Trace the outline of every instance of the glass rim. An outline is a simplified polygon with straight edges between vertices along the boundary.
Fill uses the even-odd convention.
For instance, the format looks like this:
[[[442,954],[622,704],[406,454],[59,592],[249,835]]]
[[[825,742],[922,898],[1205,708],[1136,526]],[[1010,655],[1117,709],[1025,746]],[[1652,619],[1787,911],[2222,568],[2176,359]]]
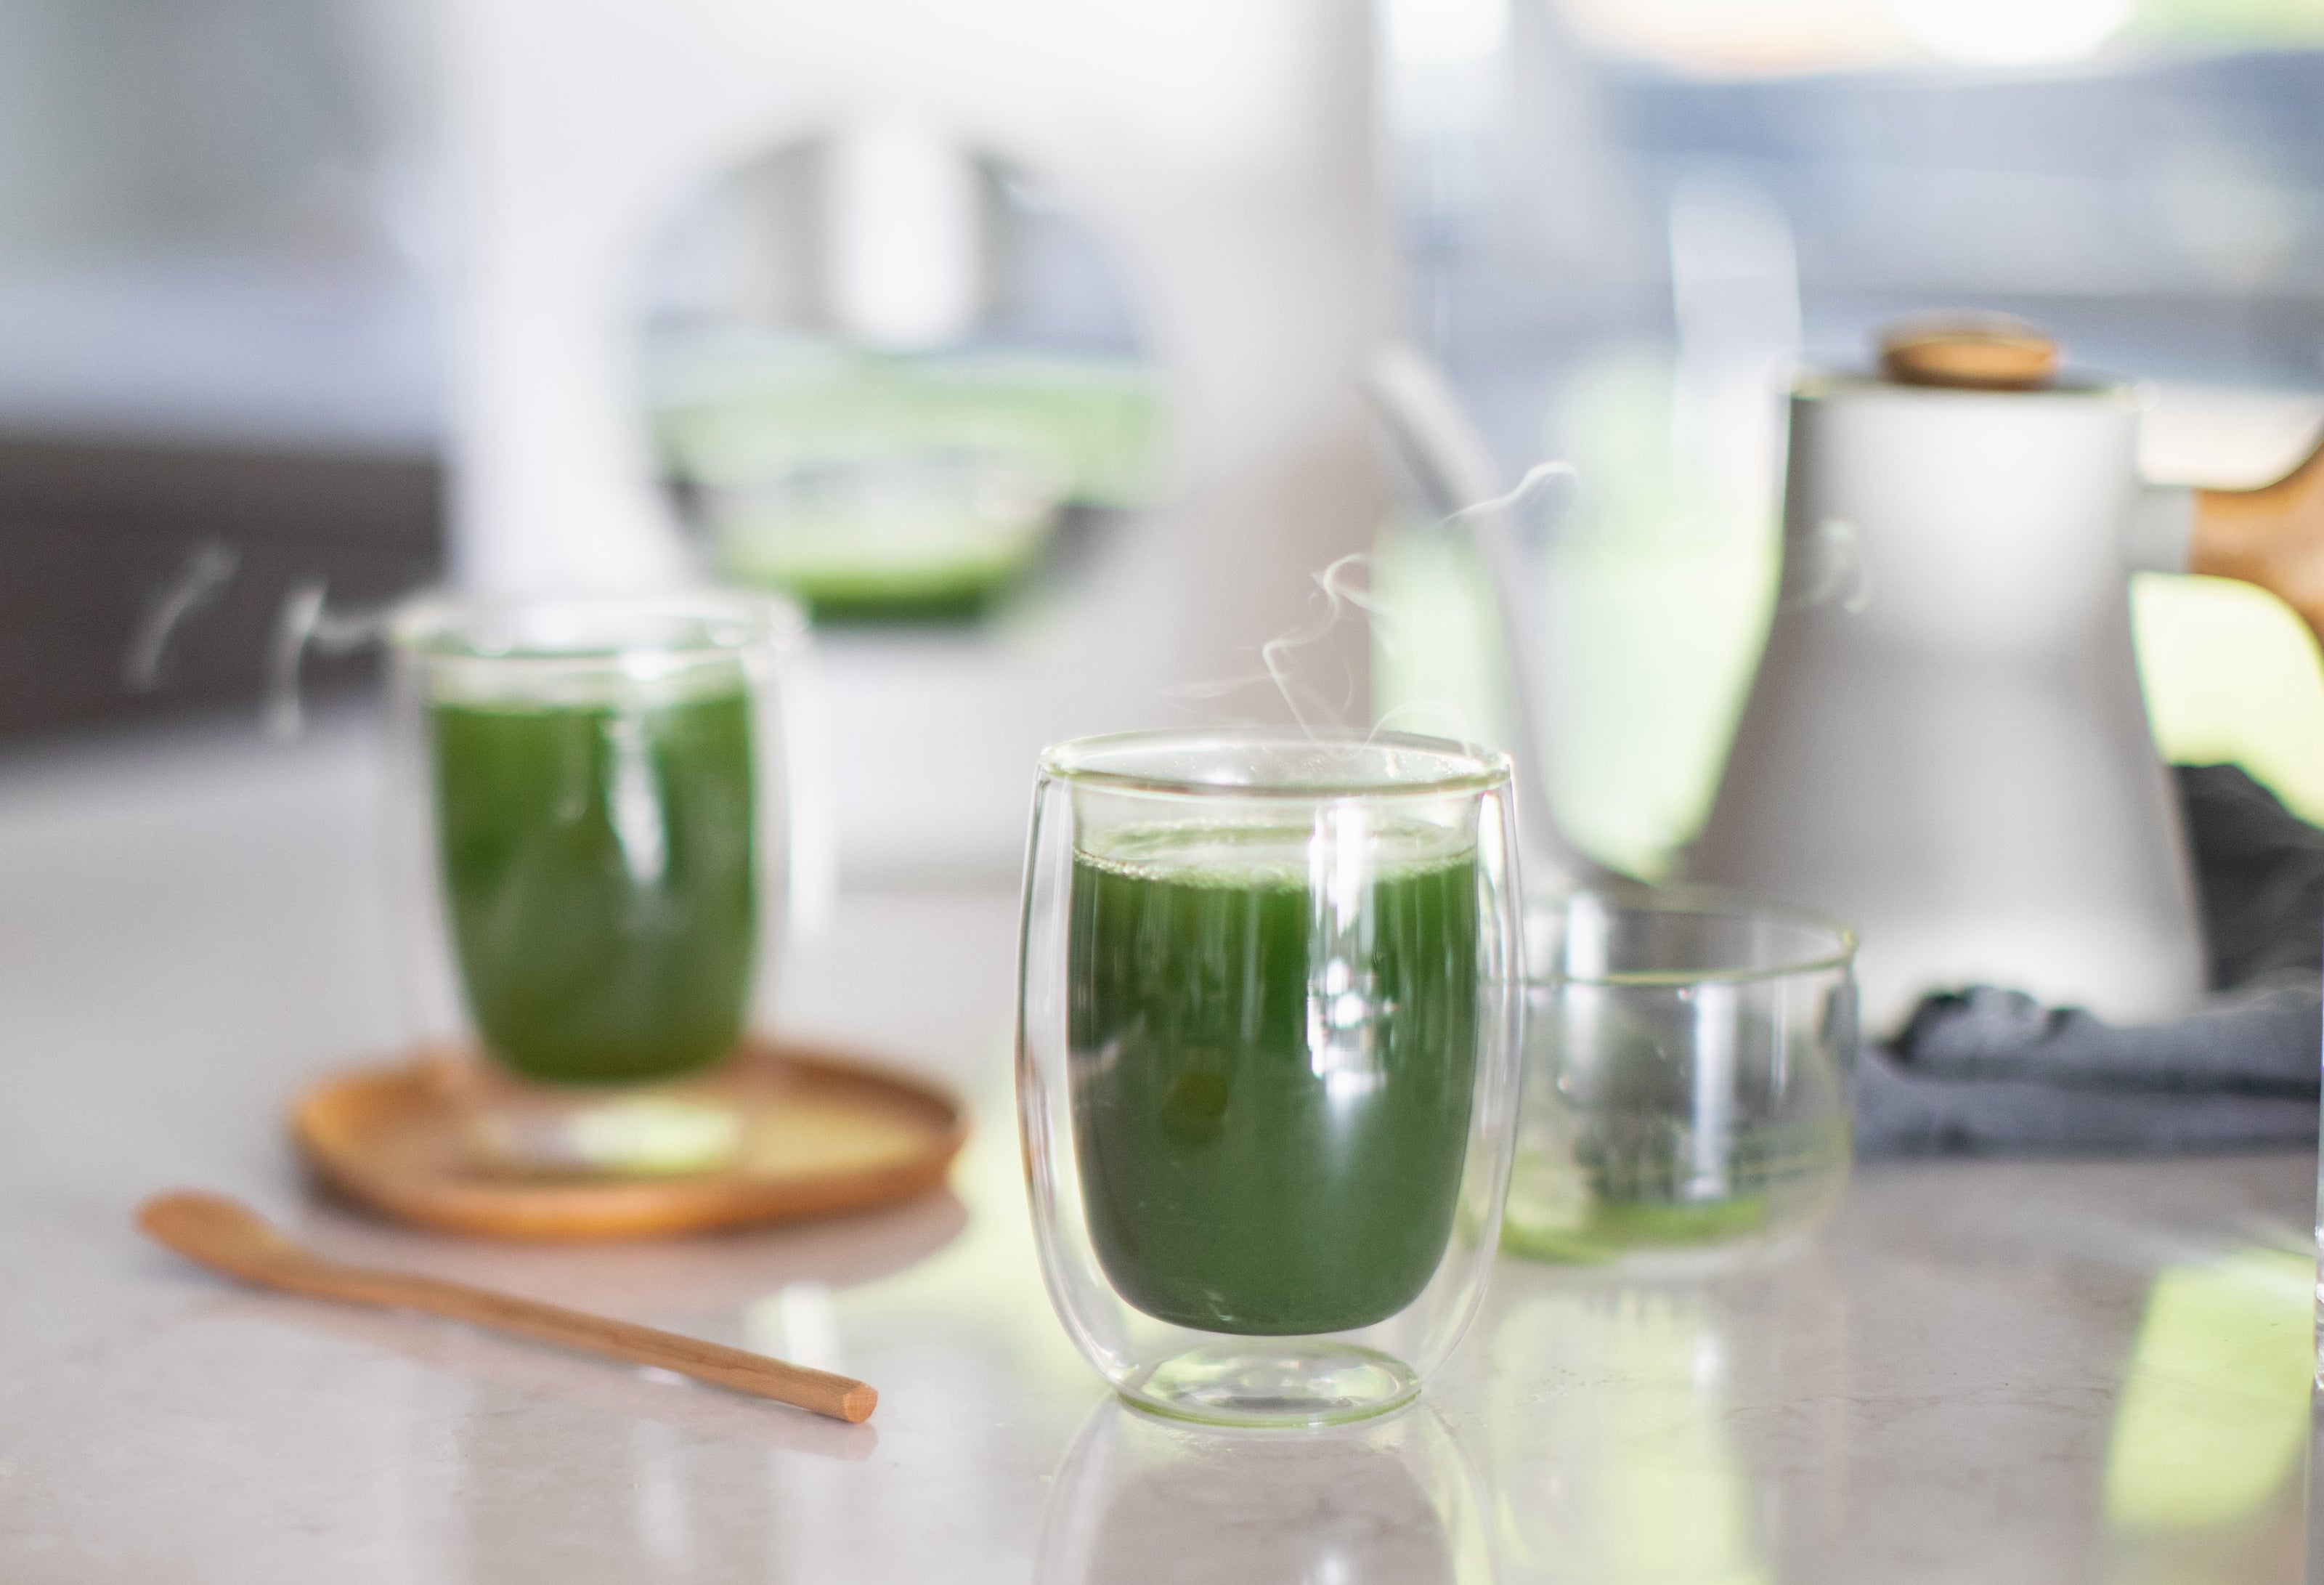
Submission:
[[[1609,916],[1688,916],[1786,925],[1825,936],[1827,950],[1766,965],[1611,971],[1597,974],[1575,974],[1560,971],[1535,972],[1528,963],[1521,976],[1527,986],[1566,985],[1646,988],[1673,988],[1702,983],[1749,983],[1851,969],[1861,942],[1854,927],[1830,917],[1791,905],[1764,902],[1704,888],[1673,888],[1632,897],[1584,891],[1526,905],[1524,915],[1528,933],[1536,917],[1562,917],[1576,896],[1594,897],[1603,903]]]
[[[1255,726],[1191,730],[1164,729],[1099,734],[1053,744],[1042,751],[1038,763],[1041,777],[1079,787],[1174,797],[1288,799],[1420,797],[1493,791],[1508,786],[1512,774],[1511,758],[1499,751],[1452,739],[1392,731],[1286,726]],[[1432,757],[1448,769],[1414,779],[1356,776],[1259,781],[1097,764],[1101,757],[1183,753],[1204,749],[1380,750]]]
[[[387,617],[386,639],[400,652],[433,659],[538,667],[589,666],[649,653],[678,665],[727,659],[759,644],[798,641],[808,632],[805,614],[793,600],[770,591],[700,588],[641,594],[489,594],[450,590],[428,591],[401,602]],[[692,631],[651,636],[610,637],[598,641],[486,642],[483,637],[496,622],[503,632],[513,633],[525,622],[564,617],[578,629],[600,622],[607,631],[624,622],[693,623]]]

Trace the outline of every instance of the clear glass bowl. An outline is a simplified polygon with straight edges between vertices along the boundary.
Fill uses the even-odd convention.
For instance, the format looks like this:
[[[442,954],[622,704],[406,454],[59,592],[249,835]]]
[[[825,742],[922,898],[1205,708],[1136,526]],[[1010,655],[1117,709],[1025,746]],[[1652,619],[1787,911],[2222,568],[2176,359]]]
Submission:
[[[1773,1244],[1815,1229],[1834,1209],[1849,1175],[1858,1020],[1852,931],[1821,918],[1713,893],[1676,891],[1623,898],[1581,892],[1528,914],[1526,1089],[1503,1246],[1513,1252],[1557,1261],[1596,1262],[1644,1254]]]
[[[1459,1339],[1480,1297],[1496,1242],[1515,1123],[1517,916],[1506,758],[1448,742],[1385,733],[1313,736],[1286,730],[1130,735],[1069,742],[1042,757],[1024,905],[1018,1080],[1028,1184],[1045,1276],[1058,1313],[1084,1355],[1131,1403],[1184,1418],[1240,1425],[1311,1425],[1363,1418],[1407,1403]]]

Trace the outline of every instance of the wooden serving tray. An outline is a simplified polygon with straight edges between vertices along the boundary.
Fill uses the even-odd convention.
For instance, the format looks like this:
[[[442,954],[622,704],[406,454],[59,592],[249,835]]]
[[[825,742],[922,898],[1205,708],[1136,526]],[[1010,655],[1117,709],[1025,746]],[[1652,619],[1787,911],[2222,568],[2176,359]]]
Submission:
[[[690,1084],[688,1092],[734,1106],[743,1120],[732,1161],[710,1170],[670,1175],[508,1171],[480,1154],[456,1058],[425,1053],[400,1064],[346,1072],[326,1079],[298,1099],[290,1119],[295,1143],[319,1175],[348,1197],[396,1220],[465,1234],[535,1240],[576,1240],[678,1235],[860,1211],[903,1201],[938,1186],[966,1137],[966,1119],[958,1099],[935,1084],[823,1049],[755,1043],[724,1066]]]

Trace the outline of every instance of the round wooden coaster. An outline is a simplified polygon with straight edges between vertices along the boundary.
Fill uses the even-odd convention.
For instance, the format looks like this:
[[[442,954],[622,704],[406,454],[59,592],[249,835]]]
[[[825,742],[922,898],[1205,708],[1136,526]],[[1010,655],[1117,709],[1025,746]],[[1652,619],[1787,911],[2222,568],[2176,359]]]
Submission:
[[[567,1240],[678,1235],[858,1211],[907,1200],[939,1185],[966,1135],[965,1117],[958,1100],[936,1085],[821,1049],[756,1044],[719,1070],[687,1085],[688,1096],[733,1110],[742,1125],[730,1159],[711,1170],[666,1175],[515,1172],[493,1165],[476,1147],[475,1114],[461,1101],[456,1067],[439,1055],[332,1075],[299,1098],[290,1120],[296,1143],[320,1176],[349,1197],[397,1220],[461,1233],[523,1239]]]

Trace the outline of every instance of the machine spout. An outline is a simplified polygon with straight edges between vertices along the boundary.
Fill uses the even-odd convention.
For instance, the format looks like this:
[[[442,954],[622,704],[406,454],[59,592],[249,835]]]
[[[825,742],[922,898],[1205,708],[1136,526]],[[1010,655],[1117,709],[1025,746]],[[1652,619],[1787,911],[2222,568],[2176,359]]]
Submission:
[[[1510,749],[1516,760],[1520,841],[1531,888],[1540,896],[1629,880],[1583,854],[1563,834],[1547,794],[1544,726],[1547,717],[1537,687],[1544,670],[1538,622],[1525,607],[1525,560],[1508,500],[1509,491],[1487,447],[1442,371],[1420,351],[1400,341],[1381,347],[1367,370],[1366,392],[1437,512],[1465,524],[1487,567],[1508,660],[1513,719]]]

